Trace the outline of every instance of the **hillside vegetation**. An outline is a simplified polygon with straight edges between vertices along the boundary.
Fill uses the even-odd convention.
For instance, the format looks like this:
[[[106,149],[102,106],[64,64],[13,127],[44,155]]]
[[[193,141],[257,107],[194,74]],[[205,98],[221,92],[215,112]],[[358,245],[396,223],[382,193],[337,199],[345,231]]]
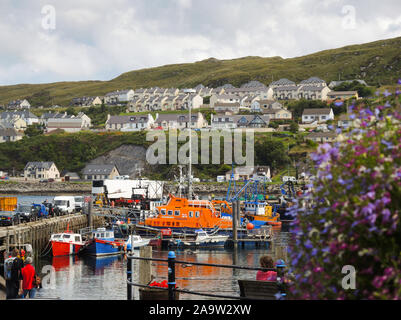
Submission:
[[[354,45],[332,50],[328,50],[305,56],[287,59],[279,57],[264,58],[260,57],[247,57],[230,60],[219,60],[212,58],[194,63],[178,64],[127,72],[110,81],[97,81],[63,82],[47,84],[24,84],[0,87],[0,104],[5,104],[14,99],[23,98],[28,98],[33,105],[40,105],[49,106],[55,104],[68,105],[73,97],[103,95],[113,90],[156,86],[165,87],[193,87],[201,83],[206,86],[216,87],[228,83],[238,86],[251,80],[257,80],[266,84],[271,83],[272,79],[287,78],[297,82],[312,76],[317,76],[327,81],[338,80],[340,73],[342,79],[364,79],[368,84],[377,86],[394,84],[398,78],[401,67],[401,37],[359,45]]]

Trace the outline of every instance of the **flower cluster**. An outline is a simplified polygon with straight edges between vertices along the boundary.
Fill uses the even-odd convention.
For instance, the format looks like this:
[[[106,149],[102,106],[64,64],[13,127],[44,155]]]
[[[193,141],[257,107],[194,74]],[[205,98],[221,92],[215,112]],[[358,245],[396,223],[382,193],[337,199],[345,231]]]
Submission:
[[[401,123],[400,98],[398,88],[396,94],[385,91],[377,102],[351,106],[353,125],[350,129],[340,133],[337,141],[332,144],[322,144],[312,156],[315,165],[316,173],[307,193],[295,201],[295,205],[290,208],[290,212],[295,215],[294,230],[294,238],[289,249],[290,261],[296,280],[291,290],[292,297],[303,299],[401,299],[401,291],[401,246]],[[356,271],[356,290],[344,289],[342,285],[343,277],[342,268],[347,265],[353,266]]]

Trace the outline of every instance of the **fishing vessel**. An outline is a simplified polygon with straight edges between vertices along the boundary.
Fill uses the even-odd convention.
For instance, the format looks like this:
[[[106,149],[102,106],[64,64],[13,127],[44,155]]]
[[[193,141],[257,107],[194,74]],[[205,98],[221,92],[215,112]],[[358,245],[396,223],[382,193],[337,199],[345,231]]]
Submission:
[[[82,253],[94,256],[100,256],[115,255],[124,253],[124,242],[118,241],[115,239],[113,230],[108,230],[105,228],[99,228],[92,231],[88,241],[82,249]]]
[[[159,229],[169,228],[176,232],[190,232],[195,233],[195,231],[201,228],[206,231],[227,230],[232,228],[232,218],[227,216],[222,216],[221,211],[216,209],[213,204],[213,203],[207,200],[190,200],[186,198],[179,198],[170,194],[167,204],[156,208],[156,217],[147,218],[143,223],[146,226]]]
[[[209,235],[206,231],[202,230],[196,230],[194,239],[171,239],[169,246],[172,247],[200,247],[209,248],[224,247],[225,244],[229,236],[227,235]]]
[[[250,223],[254,226],[255,229],[259,228],[264,225],[281,226],[280,215],[278,212],[274,212],[272,206],[268,205],[268,203],[264,201],[254,200],[256,201],[244,201],[244,215],[241,219],[241,224],[245,224]]]
[[[59,256],[65,256],[77,254],[85,244],[80,234],[70,232],[67,226],[67,231],[63,233],[52,234],[50,239],[52,251],[52,255],[56,257]]]
[[[125,242],[126,250],[130,251],[131,249],[133,250],[141,248],[139,247],[147,246],[149,243],[151,239],[144,239],[139,235],[130,235],[127,241]]]

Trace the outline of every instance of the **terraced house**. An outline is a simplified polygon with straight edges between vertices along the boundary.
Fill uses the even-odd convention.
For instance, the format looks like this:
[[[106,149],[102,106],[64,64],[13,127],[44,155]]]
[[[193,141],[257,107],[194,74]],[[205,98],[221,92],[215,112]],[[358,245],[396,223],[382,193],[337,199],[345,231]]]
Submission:
[[[302,116],[302,123],[306,124],[315,123],[313,122],[322,123],[326,122],[329,120],[334,120],[334,114],[332,109],[330,108],[317,108],[313,109],[304,109]]]

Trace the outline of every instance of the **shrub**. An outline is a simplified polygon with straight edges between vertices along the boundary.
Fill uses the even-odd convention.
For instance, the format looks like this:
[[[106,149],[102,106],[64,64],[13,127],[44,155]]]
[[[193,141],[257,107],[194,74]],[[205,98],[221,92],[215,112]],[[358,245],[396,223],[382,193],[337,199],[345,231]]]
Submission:
[[[401,254],[401,232],[400,228],[401,198],[401,115],[399,103],[399,89],[396,95],[385,94],[384,100],[376,106],[352,106],[357,125],[352,131],[341,133],[338,141],[332,145],[326,144],[320,145],[317,151],[312,157],[317,171],[316,178],[310,186],[311,190],[298,200],[290,211],[296,216],[294,224],[295,237],[290,247],[290,261],[296,280],[291,292],[292,298],[315,299],[401,299]],[[356,268],[356,290],[344,290],[341,285],[343,277],[342,267],[350,264]]]

